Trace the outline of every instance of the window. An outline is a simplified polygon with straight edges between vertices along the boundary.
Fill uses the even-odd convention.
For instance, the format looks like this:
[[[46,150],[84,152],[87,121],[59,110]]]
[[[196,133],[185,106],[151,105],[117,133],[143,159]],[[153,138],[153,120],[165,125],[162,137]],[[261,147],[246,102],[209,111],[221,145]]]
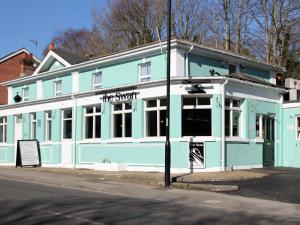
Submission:
[[[5,117],[0,117],[0,143],[6,143],[7,137],[6,130],[7,132],[7,118]]]
[[[145,132],[147,137],[158,136],[165,136],[166,134],[166,99],[158,99],[156,100],[149,100],[145,101]]]
[[[182,121],[182,136],[211,136],[212,134],[212,121],[211,117],[212,112],[211,105],[211,98],[209,97],[185,97],[183,98]]]
[[[225,99],[225,136],[232,137],[240,137],[241,135],[241,111],[242,113],[241,106],[243,101],[242,100],[230,99]]]
[[[86,107],[84,116],[85,118],[85,138],[87,139],[96,138],[100,138],[101,136],[101,108],[99,104],[98,106],[94,106]]]
[[[139,64],[139,77],[141,82],[145,81],[149,81],[151,77],[151,62],[149,62],[145,63]]]
[[[62,94],[62,81],[60,80],[56,81],[54,83],[54,96],[61,96]]]
[[[97,73],[93,73],[93,79],[92,81],[93,85],[93,89],[96,89],[101,88],[102,84],[102,72],[95,72]]]
[[[296,124],[297,122],[296,127],[296,135],[297,139],[300,139],[300,117],[297,117],[296,120]]]
[[[23,101],[28,101],[29,99],[29,87],[26,87],[22,89],[22,97]]]
[[[113,137],[118,138],[127,137],[131,137],[132,129],[132,107],[130,102],[124,102],[126,103],[121,103],[113,104]]]
[[[51,111],[47,111],[45,114],[45,120],[46,118],[45,125],[45,137],[46,141],[51,141],[52,139],[52,113]]]
[[[31,139],[36,139],[36,126],[37,122],[36,117],[36,113],[32,113],[30,114],[31,118]]]
[[[230,64],[229,65],[229,74],[237,73],[236,72],[236,65]]]
[[[72,109],[67,109],[63,110],[63,139],[71,139],[72,137]]]

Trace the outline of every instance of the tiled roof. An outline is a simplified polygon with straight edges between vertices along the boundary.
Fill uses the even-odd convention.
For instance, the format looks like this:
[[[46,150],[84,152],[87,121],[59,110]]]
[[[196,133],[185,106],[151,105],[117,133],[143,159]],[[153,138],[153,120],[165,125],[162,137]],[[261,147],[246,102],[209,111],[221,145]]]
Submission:
[[[86,57],[84,57],[71,53],[59,48],[51,50],[61,57],[66,61],[72,65],[74,65],[82,62],[90,60]]]
[[[237,79],[246,81],[254,83],[266,85],[276,87],[277,85],[271,83],[255,77],[244,73],[238,72],[236,73],[230,74],[226,77]]]

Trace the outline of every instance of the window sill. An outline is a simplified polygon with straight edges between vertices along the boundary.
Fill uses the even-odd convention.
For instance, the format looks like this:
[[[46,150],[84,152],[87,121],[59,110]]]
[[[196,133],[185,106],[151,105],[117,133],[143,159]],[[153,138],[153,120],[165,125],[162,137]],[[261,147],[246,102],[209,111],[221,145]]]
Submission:
[[[166,137],[164,136],[156,136],[158,137],[152,136],[154,137],[145,137],[138,140],[138,141],[142,143],[143,142],[162,142],[166,140]]]
[[[83,139],[80,143],[84,144],[87,143],[101,143],[101,139],[100,138],[96,138],[92,139],[93,138],[89,139]]]
[[[240,137],[225,137],[225,141],[228,142],[236,142],[245,143],[249,143],[249,139],[244,138]]]
[[[256,143],[264,143],[264,139],[260,138],[255,138],[254,141]]]
[[[205,142],[203,141],[211,142],[215,142],[216,140],[216,138],[211,136],[183,136],[183,139],[187,141],[200,142]]]
[[[133,142],[133,139],[131,138],[113,138],[111,139],[106,141],[106,143],[129,143]]]

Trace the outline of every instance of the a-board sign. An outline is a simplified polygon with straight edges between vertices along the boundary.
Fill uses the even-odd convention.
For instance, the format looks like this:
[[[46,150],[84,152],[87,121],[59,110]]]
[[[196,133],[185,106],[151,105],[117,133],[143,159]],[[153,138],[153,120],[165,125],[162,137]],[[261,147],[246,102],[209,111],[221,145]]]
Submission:
[[[41,166],[41,161],[39,145],[37,140],[18,140],[17,145],[16,163],[16,167],[19,166]]]

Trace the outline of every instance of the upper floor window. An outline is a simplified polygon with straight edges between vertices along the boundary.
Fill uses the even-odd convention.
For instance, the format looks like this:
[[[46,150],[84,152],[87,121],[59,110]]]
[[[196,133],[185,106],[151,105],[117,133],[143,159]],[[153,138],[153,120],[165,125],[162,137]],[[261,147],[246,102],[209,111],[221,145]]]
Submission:
[[[101,109],[100,105],[96,105],[98,106],[90,106],[85,108],[85,114],[84,112],[85,121],[85,127],[84,125],[85,133],[85,137],[86,139],[99,138],[101,137]]]
[[[31,118],[31,139],[36,139],[36,124],[37,122],[36,117],[36,113],[32,113],[30,114]]]
[[[45,124],[45,140],[47,141],[51,141],[52,139],[52,113],[51,111],[47,111],[45,114],[46,123]]]
[[[300,117],[297,117],[296,120],[296,138],[299,139],[300,139]]]
[[[243,102],[242,100],[232,99],[225,98],[225,135],[231,137],[240,137],[241,135],[241,119],[242,107],[241,107]]]
[[[54,83],[54,96],[61,96],[62,94],[62,81],[60,80],[56,81]]]
[[[23,101],[28,101],[29,99],[29,87],[24,87],[22,90],[22,97]]]
[[[102,84],[102,72],[101,71],[93,73],[93,78],[92,78],[93,80],[92,81],[93,85],[93,89],[96,89],[101,88]]]
[[[63,109],[62,123],[62,127],[63,139],[71,139],[72,137],[72,109],[65,109],[64,111]]]
[[[6,143],[7,137],[6,131],[7,129],[7,118],[5,117],[0,117],[0,143]]]
[[[209,97],[184,97],[183,99],[182,114],[182,136],[211,136],[212,134],[212,113],[211,98]]]
[[[130,102],[123,102],[125,103],[121,103],[113,104],[113,137],[118,138],[127,137],[131,137],[132,135],[132,106]]]
[[[145,81],[149,81],[151,77],[151,62],[145,62],[147,63],[143,63],[139,64],[139,78],[141,82]]]
[[[229,74],[237,73],[236,72],[236,65],[230,64],[229,65]]]
[[[166,134],[166,99],[157,99],[153,100],[149,100],[145,101],[145,130],[146,136],[150,137],[151,136],[165,136]]]

